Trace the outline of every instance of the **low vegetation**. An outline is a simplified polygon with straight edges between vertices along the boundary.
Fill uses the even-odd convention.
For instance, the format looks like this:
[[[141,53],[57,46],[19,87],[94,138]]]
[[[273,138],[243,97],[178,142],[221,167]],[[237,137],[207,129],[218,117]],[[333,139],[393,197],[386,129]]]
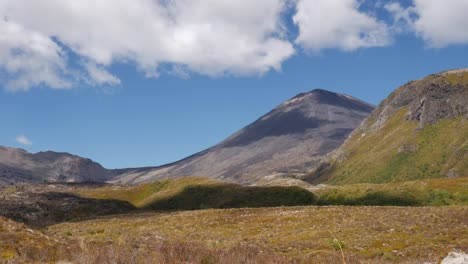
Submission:
[[[460,84],[461,85],[468,85],[468,72],[464,71],[456,73],[450,73],[445,75],[445,79],[449,82],[454,85]]]
[[[27,222],[35,229],[0,216],[0,263],[56,263],[62,261],[77,263],[196,263],[204,264],[226,262],[231,263],[342,263],[344,255],[346,263],[411,263],[428,261],[435,262],[452,250],[468,250],[468,205],[468,178],[423,180],[410,182],[383,184],[359,184],[339,186],[326,186],[311,193],[299,187],[247,187],[206,179],[193,177],[132,186],[96,185],[46,185],[4,188],[1,194],[5,201],[24,198],[29,201],[16,201],[18,207],[12,211],[36,222]],[[403,207],[355,206],[343,206],[273,207],[280,205],[412,205]],[[137,205],[137,210],[131,205],[128,210],[116,211],[106,206],[121,203]],[[118,215],[101,216],[95,213],[101,205]],[[56,213],[49,211],[65,205],[64,219],[56,219]],[[44,197],[51,189],[56,199],[36,201],[30,197]],[[87,218],[81,208],[93,208]],[[78,207],[80,217],[71,219]],[[413,205],[452,205],[419,207]],[[208,208],[238,208],[242,209],[203,209]],[[85,205],[89,201],[93,203],[91,207]],[[245,208],[243,207],[267,207],[271,208]]]
[[[339,186],[333,186],[315,191],[319,197],[317,203],[319,205],[386,205],[409,206],[430,206],[453,205],[468,205],[468,177],[463,178],[445,179],[435,179],[381,184],[355,184]]]
[[[201,185],[190,185],[186,187],[179,193],[175,195],[159,199],[145,207],[160,210],[188,210],[212,208],[235,208],[258,207],[292,206],[303,205],[310,205],[315,203],[316,199],[314,194],[304,189],[297,187],[248,187],[232,184],[222,184],[218,185],[211,185],[207,186]]]
[[[419,130],[417,122],[404,121],[408,109],[403,107],[387,121],[383,127],[376,133],[371,132],[365,135],[355,134],[345,143],[345,160],[337,163],[327,173],[329,177],[327,182],[331,184],[378,183],[397,182],[435,178],[460,177],[468,175],[468,122],[462,117],[453,120],[449,119],[441,120],[433,125],[428,125]]]
[[[163,180],[131,186],[125,186],[111,185],[98,188],[81,188],[76,191],[80,196],[92,198],[105,199],[115,199],[127,201],[140,208],[147,206],[161,198],[164,197],[174,196],[188,186],[197,185],[209,186],[222,184],[222,182],[202,177],[185,177],[183,178],[168,180]]]
[[[66,260],[78,263],[148,263],[155,260],[165,263],[179,263],[187,261],[191,263],[282,263],[342,263],[341,248],[347,263],[411,263],[436,262],[453,250],[468,250],[468,207],[351,207],[333,206],[331,207],[293,207],[238,209],[213,209],[192,211],[122,215],[118,217],[106,217],[87,221],[63,223],[43,229],[40,233],[52,241],[64,242],[74,250],[67,255],[67,251],[56,250],[55,260]],[[13,246],[9,250],[11,259],[19,258],[28,259],[33,252],[20,253]],[[33,258],[46,262],[47,256],[40,255]],[[43,248],[50,247],[44,243]]]
[[[167,180],[134,186],[110,186],[101,188],[81,189],[76,192],[88,198],[111,199],[119,199],[130,202],[141,209],[156,210],[187,210],[217,208],[273,207],[275,206],[310,205],[376,205],[399,206],[458,205],[468,205],[468,178],[436,179],[380,184],[354,184],[338,186],[327,186],[315,189],[312,193],[300,187],[279,187],[275,186],[263,187],[255,186],[249,187],[225,183],[204,178],[191,177],[182,179]]]
[[[282,206],[310,205],[315,203],[316,199],[314,194],[302,188],[293,186],[289,187],[273,186],[274,187],[244,186],[217,181],[205,178],[195,177],[187,177],[183,178],[170,180],[164,180],[151,183],[134,186],[110,186],[102,188],[85,189],[81,189],[76,192],[81,195],[88,198],[111,199],[118,199],[127,201],[142,209],[149,210],[187,210],[215,208],[269,207]]]

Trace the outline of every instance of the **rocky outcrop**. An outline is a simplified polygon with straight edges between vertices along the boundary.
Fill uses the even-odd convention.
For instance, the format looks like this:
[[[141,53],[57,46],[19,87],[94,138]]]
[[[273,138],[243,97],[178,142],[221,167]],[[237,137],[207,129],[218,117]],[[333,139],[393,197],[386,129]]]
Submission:
[[[464,78],[468,75],[468,70],[458,70],[456,71],[448,71],[431,75],[423,79],[416,81],[411,81],[399,88],[381,103],[371,115],[369,119],[377,121],[370,127],[373,129],[379,128],[397,111],[403,107],[407,107],[406,120],[419,122],[420,127],[430,124],[433,124],[444,118],[455,118],[461,116],[468,118],[468,97],[467,82]]]
[[[468,263],[468,254],[467,254],[463,252],[459,252],[453,251],[455,252],[450,252],[441,262],[441,264],[464,264]]]

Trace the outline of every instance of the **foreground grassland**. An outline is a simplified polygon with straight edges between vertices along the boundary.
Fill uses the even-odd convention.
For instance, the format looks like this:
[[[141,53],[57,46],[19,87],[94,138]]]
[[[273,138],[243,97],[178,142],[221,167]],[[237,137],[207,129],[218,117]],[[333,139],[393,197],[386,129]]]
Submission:
[[[0,218],[0,263],[56,263],[62,261],[77,263],[296,263],[343,263],[343,254],[346,263],[435,263],[450,252],[456,250],[468,251],[468,178],[422,180],[384,184],[359,184],[315,187],[314,194],[298,187],[246,187],[203,178],[190,177],[173,180],[167,180],[134,186],[98,185],[44,185],[0,188],[0,214],[8,218]],[[276,207],[274,205],[309,205]],[[10,219],[28,224],[21,224]]]
[[[35,244],[37,249],[31,248],[24,252],[17,252],[15,248],[16,243],[0,247],[4,259],[34,259],[39,262],[46,262],[48,256],[53,256],[55,260],[69,260],[81,263],[112,263],[116,261],[123,263],[149,263],[156,259],[162,263],[178,263],[189,260],[195,263],[230,263],[338,263],[342,262],[340,247],[342,247],[347,263],[421,263],[425,261],[436,262],[453,250],[468,250],[468,207],[332,207],[287,207],[275,208],[203,210],[166,213],[148,213],[123,215],[80,222],[56,224],[40,231],[16,231],[12,233],[27,236],[38,233]],[[65,250],[56,244],[66,243]],[[55,254],[44,255],[45,249]],[[22,241],[32,241],[30,237],[24,237]]]

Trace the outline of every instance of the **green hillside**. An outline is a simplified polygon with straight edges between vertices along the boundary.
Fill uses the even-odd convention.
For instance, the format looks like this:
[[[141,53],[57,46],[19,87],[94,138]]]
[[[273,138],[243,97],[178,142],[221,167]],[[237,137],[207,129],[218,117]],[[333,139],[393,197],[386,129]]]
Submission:
[[[190,210],[212,208],[266,207],[283,206],[308,205],[312,204],[317,201],[314,194],[300,187],[284,187],[280,186],[274,187],[246,186],[223,182],[201,177],[186,177],[184,178],[174,179],[158,181],[151,183],[132,186],[111,186],[91,189],[87,188],[76,191],[81,196],[90,198],[107,199],[113,199],[127,201],[139,208],[155,210]]]
[[[333,155],[328,164],[311,173],[308,180],[314,183],[325,182],[332,184],[377,183],[398,182],[424,179],[462,177],[468,176],[468,121],[466,117],[466,111],[468,99],[468,71],[460,73],[443,73],[408,83],[398,89],[388,97]]]
[[[327,188],[320,189],[314,192],[319,198],[317,202],[318,205],[379,205],[420,206],[468,205],[468,177],[444,179],[432,179],[390,183],[380,184],[371,184],[367,183],[331,186]]]

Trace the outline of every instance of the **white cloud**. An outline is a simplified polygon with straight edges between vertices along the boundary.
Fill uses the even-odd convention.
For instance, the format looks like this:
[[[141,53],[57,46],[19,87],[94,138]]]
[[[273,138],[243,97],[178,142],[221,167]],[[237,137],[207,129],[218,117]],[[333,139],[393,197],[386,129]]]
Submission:
[[[73,75],[69,62],[62,48],[56,44],[56,40],[78,55],[82,60],[87,62],[81,72],[87,72],[86,78],[97,84],[105,84],[114,85],[120,83],[119,79],[108,72],[107,68],[114,63],[124,62],[133,64],[149,77],[157,77],[161,71],[161,66],[173,65],[172,67],[211,76],[218,76],[226,74],[239,75],[262,74],[270,70],[279,70],[283,61],[294,54],[293,45],[283,37],[285,28],[282,24],[281,16],[286,7],[286,0],[138,0],[79,0],[0,0],[0,15],[7,18],[8,22],[3,22],[1,31],[15,24],[24,40],[11,43],[10,37],[0,38],[0,45],[4,45],[1,64],[4,69],[7,61],[25,59],[14,52],[19,46],[34,55],[31,60],[17,62],[28,66],[21,66],[23,74],[17,74],[16,83],[11,84],[11,89],[22,90],[42,84],[57,88],[69,87],[69,81],[62,76],[68,74],[73,76],[67,79],[84,79]],[[40,49],[31,51],[30,44],[37,41]],[[39,70],[39,78],[33,78]],[[6,70],[11,76],[13,72]]]
[[[418,17],[414,22],[414,30],[432,47],[441,48],[453,44],[468,44],[468,0],[446,0],[442,1],[438,0],[414,0],[414,12]]]
[[[401,4],[397,2],[393,2],[387,4],[383,6],[385,10],[389,12],[393,17],[394,21],[394,25],[392,27],[393,30],[398,33],[409,32],[413,31],[412,20],[412,8],[405,8],[400,5]]]
[[[51,88],[68,88],[71,84],[61,76],[66,69],[66,63],[62,49],[48,37],[37,31],[27,29],[19,24],[10,21],[0,20],[0,69],[4,71],[9,77],[6,81],[6,88],[10,90],[27,90],[32,86],[45,85]]]
[[[467,17],[468,4],[468,0],[414,0],[413,5],[406,8],[402,7],[399,3],[395,2],[386,5],[385,7],[393,16],[396,24],[398,24],[400,29],[414,33],[425,41],[430,47],[437,48],[445,47],[454,44],[468,44],[468,15]]]
[[[82,82],[93,86],[112,86],[121,84],[119,77],[111,73],[111,66],[117,63],[126,63],[134,66],[148,78],[155,78],[163,74],[171,74],[186,79],[193,73],[211,76],[236,75],[260,75],[271,70],[280,70],[283,62],[295,54],[295,50],[288,29],[283,22],[287,8],[296,7],[293,19],[300,31],[294,42],[305,50],[315,53],[327,49],[350,51],[363,48],[391,45],[393,35],[404,31],[414,33],[422,38],[432,47],[442,47],[452,44],[468,44],[468,16],[464,15],[468,7],[468,0],[413,0],[411,7],[404,8],[397,2],[357,0],[140,0],[0,0],[0,83],[11,91],[28,90],[32,87],[42,86],[57,89],[69,89]],[[395,17],[395,24],[390,26],[375,16],[383,7]]]
[[[19,135],[16,137],[16,141],[20,144],[25,146],[29,146],[33,144],[32,143],[25,135]]]
[[[379,21],[374,17],[359,10],[361,3],[357,0],[298,0],[297,7],[297,12],[293,18],[294,23],[299,27],[299,35],[295,42],[307,50],[314,52],[319,52],[324,49],[334,48],[346,51],[352,51],[360,48],[377,47],[385,46],[391,44],[391,36],[388,26],[383,22]]]
[[[120,79],[110,73],[105,69],[102,67],[100,67],[94,63],[85,63],[84,65],[90,78],[88,81],[89,84],[94,85],[111,85],[111,86],[120,84],[121,83]]]

